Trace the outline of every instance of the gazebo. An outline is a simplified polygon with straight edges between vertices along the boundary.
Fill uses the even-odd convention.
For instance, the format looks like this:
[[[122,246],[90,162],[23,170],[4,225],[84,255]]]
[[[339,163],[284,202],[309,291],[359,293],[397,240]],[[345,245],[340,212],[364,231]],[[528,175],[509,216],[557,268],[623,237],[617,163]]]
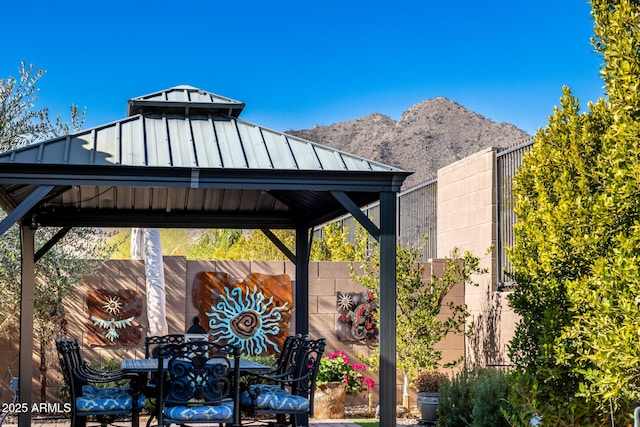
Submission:
[[[350,212],[380,244],[380,418],[382,427],[391,427],[396,425],[396,373],[395,348],[396,196],[408,172],[240,120],[243,103],[189,86],[179,86],[129,100],[127,118],[0,154],[0,207],[8,214],[0,223],[0,236],[18,222],[21,235],[21,296],[19,378],[19,401],[30,405],[34,370],[33,351],[34,267],[38,259],[73,227],[232,228],[263,229],[296,266],[294,306],[304,308],[295,311],[296,332],[306,333],[308,329],[308,262],[313,227]],[[294,229],[296,233],[295,253],[288,251],[269,229]],[[35,248],[35,233],[39,227],[57,227],[60,231],[43,248]],[[360,207],[380,200],[379,227],[364,215]],[[19,426],[30,426],[31,414],[20,414]]]

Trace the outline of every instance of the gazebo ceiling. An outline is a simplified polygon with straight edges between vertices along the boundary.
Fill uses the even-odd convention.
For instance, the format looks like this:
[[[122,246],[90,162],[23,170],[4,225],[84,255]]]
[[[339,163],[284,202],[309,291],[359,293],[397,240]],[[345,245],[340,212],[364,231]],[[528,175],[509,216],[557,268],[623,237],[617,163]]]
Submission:
[[[107,124],[0,154],[0,207],[9,213],[19,206],[39,187],[44,196],[34,204],[22,204],[23,215],[36,225],[53,226],[120,226],[208,228],[293,228],[299,224],[316,225],[347,212],[347,208],[331,192],[344,192],[357,207],[378,200],[380,191],[398,191],[409,172],[246,122],[237,118],[244,107],[243,103],[188,86],[180,86],[129,100],[129,117]],[[52,186],[45,191],[42,186]]]

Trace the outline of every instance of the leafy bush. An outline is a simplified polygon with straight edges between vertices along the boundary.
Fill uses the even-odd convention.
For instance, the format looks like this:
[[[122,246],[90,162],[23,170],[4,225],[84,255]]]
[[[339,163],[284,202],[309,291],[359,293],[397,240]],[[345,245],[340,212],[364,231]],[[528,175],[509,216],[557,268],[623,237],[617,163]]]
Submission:
[[[509,425],[503,415],[502,411],[507,405],[506,397],[508,393],[507,388],[507,379],[505,374],[497,370],[491,369],[486,369],[483,374],[479,376],[474,392],[473,407],[472,413],[473,427],[500,427]]]
[[[639,399],[640,354],[637,346],[640,284],[638,270],[640,239],[640,212],[637,201],[638,194],[640,93],[637,86],[640,67],[640,2],[591,0],[594,29],[593,45],[602,59],[601,73],[607,97],[588,104],[588,111],[582,112],[578,101],[568,88],[563,89],[563,96],[545,128],[538,131],[532,150],[526,155],[514,181],[515,210],[518,220],[514,227],[515,242],[509,253],[514,280],[519,284],[509,296],[509,304],[520,319],[510,346],[510,359],[517,370],[510,400],[516,414],[541,415],[545,425],[574,426],[626,425],[630,409]]]
[[[492,368],[475,368],[470,370],[464,369],[450,380],[445,381],[441,386],[438,409],[438,427],[500,427],[509,425],[502,414],[502,409],[506,407],[507,385],[505,373]]]
[[[100,361],[94,361],[89,363],[89,366],[94,369],[105,371],[112,371],[120,369],[121,365],[120,360],[114,357],[110,357],[104,359]],[[124,387],[129,386],[129,379],[124,379],[105,383],[97,383],[92,385],[98,387]]]
[[[272,354],[268,354],[270,355],[243,355],[242,358],[256,362],[266,366],[274,366],[276,363],[276,356]]]
[[[447,376],[439,371],[431,370],[427,371],[423,371],[418,374],[413,381],[413,384],[419,393],[420,392],[434,393],[439,391],[439,386],[447,380]]]
[[[444,382],[441,386],[438,407],[438,426],[447,427],[466,427],[471,425],[471,414],[473,409],[472,384],[474,374],[470,371],[465,369],[456,375],[450,380]]]

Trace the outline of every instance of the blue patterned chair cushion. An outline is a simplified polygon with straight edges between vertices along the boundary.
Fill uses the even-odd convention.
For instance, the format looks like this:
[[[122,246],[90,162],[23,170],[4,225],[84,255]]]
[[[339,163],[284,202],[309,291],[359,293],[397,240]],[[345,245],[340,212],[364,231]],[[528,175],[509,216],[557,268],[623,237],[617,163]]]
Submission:
[[[117,411],[130,410],[132,407],[132,398],[127,391],[119,388],[114,388],[115,391],[109,391],[109,388],[96,389],[97,390],[77,398],[76,401],[76,407],[78,412],[97,411]],[[138,407],[141,408],[145,405],[145,396],[139,396],[138,401]],[[105,390],[100,393],[99,390]]]
[[[90,385],[82,385],[82,392],[83,396],[92,396],[108,394],[114,394],[127,393],[129,389],[128,387],[98,387]]]
[[[232,400],[223,401],[221,405],[211,406],[177,406],[165,407],[163,410],[164,416],[168,419],[179,421],[229,421],[233,419],[234,404]]]
[[[282,410],[303,411],[307,411],[309,408],[309,400],[305,397],[293,395],[285,390],[278,388],[278,390],[274,392],[262,392],[257,396],[255,407],[258,409]],[[240,400],[242,406],[252,406],[252,402],[251,397],[247,391],[244,391],[241,395]]]
[[[282,388],[281,386],[272,384],[254,384],[249,387],[254,390],[260,390],[260,393],[274,392],[287,392],[287,390]]]

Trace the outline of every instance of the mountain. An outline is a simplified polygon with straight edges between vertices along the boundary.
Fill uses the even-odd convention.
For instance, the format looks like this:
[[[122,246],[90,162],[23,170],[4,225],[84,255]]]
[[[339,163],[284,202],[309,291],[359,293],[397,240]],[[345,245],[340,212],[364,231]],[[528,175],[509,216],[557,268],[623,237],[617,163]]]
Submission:
[[[438,169],[477,152],[488,147],[506,148],[530,138],[527,133],[508,123],[496,123],[443,97],[438,97],[423,101],[411,107],[403,113],[398,121],[378,113],[373,113],[357,119],[305,130],[288,130],[287,133],[354,154],[414,172],[405,182],[403,188],[408,188],[436,177]]]

